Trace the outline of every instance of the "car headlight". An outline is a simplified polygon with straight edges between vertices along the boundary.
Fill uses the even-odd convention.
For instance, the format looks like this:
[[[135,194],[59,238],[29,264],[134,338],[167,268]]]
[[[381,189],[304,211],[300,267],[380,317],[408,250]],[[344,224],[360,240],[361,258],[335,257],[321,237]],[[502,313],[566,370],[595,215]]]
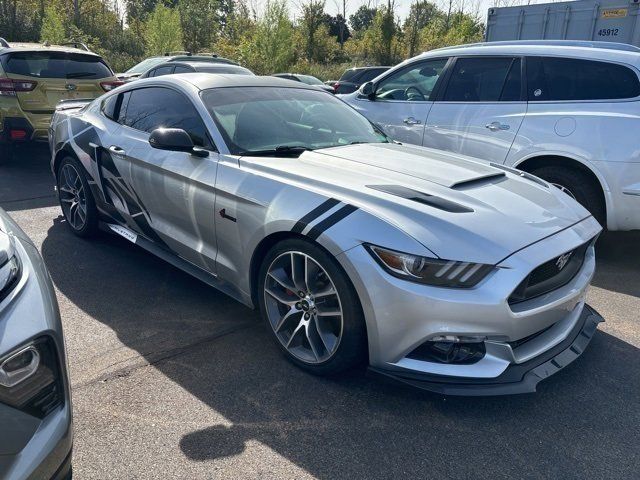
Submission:
[[[0,303],[9,294],[18,282],[21,270],[20,262],[16,256],[12,256],[2,265],[0,265]]]
[[[470,288],[476,285],[494,269],[494,265],[431,258],[400,252],[372,245],[366,245],[367,249],[373,257],[387,272],[396,277],[410,281],[435,286],[455,288]]]

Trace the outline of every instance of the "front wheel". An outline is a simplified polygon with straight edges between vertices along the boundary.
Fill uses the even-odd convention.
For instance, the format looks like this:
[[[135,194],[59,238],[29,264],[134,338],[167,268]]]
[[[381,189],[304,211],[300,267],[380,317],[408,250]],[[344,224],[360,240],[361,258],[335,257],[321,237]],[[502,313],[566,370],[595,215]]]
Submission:
[[[265,257],[259,272],[258,299],[261,313],[280,348],[293,363],[314,374],[323,375],[335,374],[355,366],[366,359],[367,343],[365,324],[359,300],[354,288],[342,269],[332,257],[317,245],[298,239],[289,239],[276,244]]]
[[[94,199],[83,169],[79,161],[70,157],[65,157],[61,162],[58,168],[57,179],[57,188],[59,200],[63,214],[68,225],[74,234],[83,237],[88,237],[95,234],[98,229],[98,214]]]

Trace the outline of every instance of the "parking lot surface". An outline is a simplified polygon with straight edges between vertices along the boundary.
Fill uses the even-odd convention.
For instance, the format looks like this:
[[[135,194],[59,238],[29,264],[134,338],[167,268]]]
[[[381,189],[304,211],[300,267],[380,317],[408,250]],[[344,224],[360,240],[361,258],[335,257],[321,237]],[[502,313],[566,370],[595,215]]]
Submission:
[[[73,236],[64,224],[54,191],[46,146],[19,149],[13,162],[0,167],[0,206],[9,212],[40,249],[56,287],[65,331],[72,385],[75,420],[74,479],[235,478],[432,478],[436,477],[485,478],[638,478],[640,458],[640,232],[604,234],[597,247],[598,269],[588,299],[605,319],[584,355],[569,367],[539,385],[537,394],[508,397],[480,398],[447,397],[386,384],[357,372],[333,379],[310,377],[285,360],[254,312],[118,237],[104,235],[90,242]]]

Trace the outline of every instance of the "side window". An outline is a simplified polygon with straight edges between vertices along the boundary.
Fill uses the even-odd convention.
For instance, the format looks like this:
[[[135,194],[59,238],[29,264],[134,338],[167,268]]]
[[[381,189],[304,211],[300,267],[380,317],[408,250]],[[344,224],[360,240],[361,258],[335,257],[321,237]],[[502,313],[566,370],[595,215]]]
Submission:
[[[606,62],[579,59],[548,57],[532,57],[527,59],[527,72],[528,94],[529,101],[569,101],[622,99],[640,96],[640,82],[635,71],[625,66]]]
[[[184,95],[171,89],[158,87],[141,88],[131,91],[131,95],[127,102],[126,115],[122,123],[132,128],[149,133],[160,127],[184,129],[192,138],[195,145],[211,149],[211,143],[208,139],[205,126],[199,114],[190,101]]]
[[[435,86],[448,60],[447,58],[443,58],[416,63],[400,70],[389,76],[378,83],[376,91],[376,98],[380,100],[423,101],[429,101]]]
[[[182,73],[187,73],[196,71],[192,68],[187,66],[180,65],[176,65],[173,73],[175,74]]]
[[[174,67],[172,66],[164,66],[156,69],[155,70],[153,76],[156,77],[164,75],[171,74],[173,71]]]
[[[122,97],[122,93],[118,95],[112,95],[102,102],[101,110],[104,115],[111,120],[118,122],[118,116]]]
[[[508,57],[497,57],[493,58],[481,57],[473,58],[458,58],[455,64],[443,98],[444,101],[470,102],[491,102],[515,100],[520,100],[520,60]]]
[[[387,71],[383,69],[371,69],[363,72],[361,76],[357,81],[360,83],[364,83],[372,80],[385,71]]]

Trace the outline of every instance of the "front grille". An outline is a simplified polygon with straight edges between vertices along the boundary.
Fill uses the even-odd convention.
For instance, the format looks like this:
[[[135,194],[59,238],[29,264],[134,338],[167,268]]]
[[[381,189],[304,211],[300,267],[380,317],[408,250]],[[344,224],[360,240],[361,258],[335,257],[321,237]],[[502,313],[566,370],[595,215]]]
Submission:
[[[508,299],[508,303],[511,305],[537,297],[559,288],[565,285],[572,280],[579,271],[583,265],[586,252],[592,242],[590,241],[573,250],[565,253],[541,265],[535,269],[521,282]]]

